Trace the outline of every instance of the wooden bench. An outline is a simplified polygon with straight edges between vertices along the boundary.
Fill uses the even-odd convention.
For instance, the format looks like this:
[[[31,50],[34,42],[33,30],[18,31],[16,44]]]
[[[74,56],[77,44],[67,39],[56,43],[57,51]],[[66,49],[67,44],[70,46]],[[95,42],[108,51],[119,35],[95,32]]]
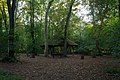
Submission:
[[[56,53],[52,53],[51,55],[54,59],[55,56],[59,56],[61,59],[63,56],[63,54],[59,53],[58,54]]]

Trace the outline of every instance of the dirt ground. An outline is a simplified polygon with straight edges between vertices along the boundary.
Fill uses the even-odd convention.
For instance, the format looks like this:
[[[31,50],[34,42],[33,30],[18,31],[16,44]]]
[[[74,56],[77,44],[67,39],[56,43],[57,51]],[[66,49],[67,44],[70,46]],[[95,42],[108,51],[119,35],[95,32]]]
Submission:
[[[54,58],[47,58],[40,56],[35,57],[37,58],[30,58],[25,55],[21,55],[20,57],[20,61],[23,63],[1,63],[0,61],[0,68],[3,69],[8,70],[24,77],[25,77],[25,80],[120,80],[120,76],[112,75],[106,72],[106,69],[109,68],[120,68],[120,59],[115,59],[109,56],[101,56],[94,58],[93,58],[90,56],[85,56],[85,59],[83,60],[82,61],[80,55],[69,55],[68,58],[57,58],[59,57],[52,59]]]

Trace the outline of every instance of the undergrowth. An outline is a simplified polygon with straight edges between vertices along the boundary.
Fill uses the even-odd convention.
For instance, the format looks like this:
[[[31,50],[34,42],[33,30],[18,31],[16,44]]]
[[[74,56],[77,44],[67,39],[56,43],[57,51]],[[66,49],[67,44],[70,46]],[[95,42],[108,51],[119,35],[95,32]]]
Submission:
[[[0,68],[0,80],[24,80],[24,78],[12,73],[8,71],[2,70]]]

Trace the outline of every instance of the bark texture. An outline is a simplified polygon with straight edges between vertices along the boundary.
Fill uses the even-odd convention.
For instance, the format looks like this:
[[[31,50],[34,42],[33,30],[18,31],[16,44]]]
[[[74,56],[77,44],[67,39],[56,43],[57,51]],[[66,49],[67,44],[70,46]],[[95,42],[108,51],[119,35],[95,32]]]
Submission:
[[[9,15],[9,22],[8,35],[8,55],[10,58],[14,58],[15,57],[14,54],[14,22],[15,24],[14,18],[15,6],[16,0],[12,0],[11,2],[11,0],[7,0],[8,11]],[[12,2],[12,6],[11,4]]]
[[[32,56],[30,57],[35,58],[35,38],[34,25],[34,0],[32,0],[30,3],[31,16],[30,20],[31,26],[31,34],[32,46]]]
[[[72,0],[70,6],[68,13],[66,18],[65,25],[64,38],[64,56],[67,56],[67,33],[69,21],[71,14],[73,5],[75,0]]]
[[[51,0],[48,4],[47,8],[45,12],[45,18],[44,29],[45,27],[44,34],[45,45],[45,49],[44,52],[46,58],[48,55],[48,28],[47,24],[48,20],[47,21],[48,15],[48,13],[53,1],[55,0]]]

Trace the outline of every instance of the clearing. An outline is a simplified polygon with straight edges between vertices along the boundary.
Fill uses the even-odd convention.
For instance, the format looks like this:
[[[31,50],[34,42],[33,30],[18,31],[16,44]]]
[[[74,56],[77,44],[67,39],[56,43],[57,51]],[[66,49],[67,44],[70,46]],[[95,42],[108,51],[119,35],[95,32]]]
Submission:
[[[4,69],[14,73],[23,76],[21,77],[25,77],[25,80],[120,80],[120,75],[118,74],[113,74],[107,73],[107,70],[110,68],[114,69],[119,68],[120,68],[120,59],[116,59],[111,57],[112,56],[99,56],[95,58],[93,58],[90,56],[85,56],[85,59],[81,60],[81,59],[80,55],[69,55],[68,58],[47,58],[40,56],[35,57],[37,58],[30,58],[25,55],[21,55],[20,58],[21,63],[4,63],[0,62],[0,69]]]

